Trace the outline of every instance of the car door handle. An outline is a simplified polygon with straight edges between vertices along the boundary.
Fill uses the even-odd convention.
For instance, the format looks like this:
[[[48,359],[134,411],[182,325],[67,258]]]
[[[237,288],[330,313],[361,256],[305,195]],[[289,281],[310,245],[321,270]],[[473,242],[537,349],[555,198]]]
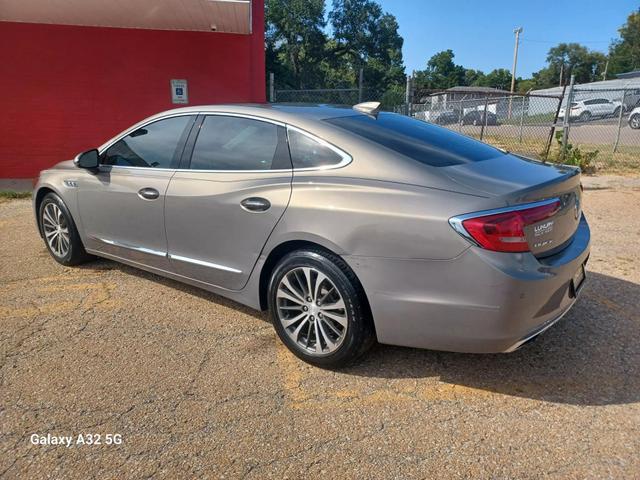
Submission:
[[[147,188],[143,188],[138,191],[138,195],[142,198],[146,200],[153,200],[157,199],[160,195],[158,191],[154,188],[146,187]]]
[[[241,201],[240,204],[242,208],[250,212],[262,212],[266,211],[270,208],[271,204],[267,199],[259,197],[250,197]]]

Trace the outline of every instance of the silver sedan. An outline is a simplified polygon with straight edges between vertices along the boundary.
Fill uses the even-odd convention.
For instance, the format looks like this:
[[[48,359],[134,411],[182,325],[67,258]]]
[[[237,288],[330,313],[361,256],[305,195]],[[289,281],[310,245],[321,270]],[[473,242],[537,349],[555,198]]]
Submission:
[[[98,147],[42,172],[33,195],[37,226],[53,259],[64,265],[76,265],[95,256],[108,258],[206,289],[257,309],[268,309],[280,340],[300,358],[318,366],[333,368],[352,363],[375,342],[414,347],[465,352],[507,352],[515,350],[555,323],[574,303],[583,284],[590,243],[590,231],[581,209],[580,171],[575,168],[541,163],[514,155],[429,123],[380,111],[375,103],[348,108],[238,105],[192,107],[169,111],[147,118]]]

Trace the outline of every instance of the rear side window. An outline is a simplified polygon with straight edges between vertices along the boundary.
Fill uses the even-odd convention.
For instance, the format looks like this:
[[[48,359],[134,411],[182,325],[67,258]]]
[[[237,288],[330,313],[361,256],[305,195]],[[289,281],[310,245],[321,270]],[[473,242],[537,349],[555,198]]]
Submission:
[[[290,128],[288,131],[289,145],[291,152],[291,156],[294,168],[298,169],[303,168],[315,168],[333,166],[340,164],[347,157],[340,153],[335,149],[326,144],[321,143],[313,138],[294,129]]]
[[[284,127],[263,121],[239,117],[212,115],[205,117],[196,141],[191,160],[190,169],[199,170],[257,170],[290,169],[291,165],[286,143],[286,133]]]
[[[325,121],[339,127],[416,161],[430,166],[439,167],[449,166],[481,161],[505,155],[505,152],[473,139],[444,128],[397,114],[385,113],[380,113],[377,118],[364,115],[360,115],[332,118]]]
[[[101,161],[103,165],[135,167],[160,168],[176,168],[184,138],[184,134],[188,132],[186,128],[193,120],[194,116],[178,116],[157,121],[139,128],[112,145],[102,154]]]

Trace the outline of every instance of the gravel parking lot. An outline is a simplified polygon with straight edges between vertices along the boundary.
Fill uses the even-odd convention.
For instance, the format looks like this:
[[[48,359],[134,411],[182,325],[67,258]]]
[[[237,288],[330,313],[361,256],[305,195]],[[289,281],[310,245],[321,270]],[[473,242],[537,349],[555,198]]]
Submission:
[[[30,201],[16,200],[0,202],[0,478],[15,478],[301,478],[640,478],[640,188],[587,190],[584,203],[593,231],[593,249],[588,267],[588,283],[573,311],[535,342],[510,355],[468,355],[379,346],[358,366],[339,372],[324,371],[302,364],[280,344],[265,316],[203,291],[102,259],[78,268],[64,268],[51,260],[33,224]],[[69,436],[102,434],[101,445],[32,445],[31,434]],[[122,444],[106,445],[106,434],[121,434]]]

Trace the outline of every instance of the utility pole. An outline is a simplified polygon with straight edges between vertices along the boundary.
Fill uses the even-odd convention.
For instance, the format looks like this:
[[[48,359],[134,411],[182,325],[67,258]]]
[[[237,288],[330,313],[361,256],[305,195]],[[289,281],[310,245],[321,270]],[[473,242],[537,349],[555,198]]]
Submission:
[[[511,94],[509,98],[508,117],[510,120],[512,112],[512,103],[513,95],[515,88],[516,73],[517,59],[519,43],[519,36],[523,29],[522,27],[519,27],[515,29],[514,28],[515,38],[514,55],[512,69],[512,73],[511,86],[510,90]]]
[[[522,26],[514,29],[515,38],[514,53],[512,71],[511,88],[510,90],[512,94],[515,89],[516,71],[517,61],[519,42],[519,37],[523,30]]]
[[[559,81],[559,87],[563,86],[563,81],[564,65],[564,61],[561,65]]]
[[[606,80],[607,72],[608,71],[609,59],[607,58],[605,65],[605,66],[602,78],[603,81]]]

